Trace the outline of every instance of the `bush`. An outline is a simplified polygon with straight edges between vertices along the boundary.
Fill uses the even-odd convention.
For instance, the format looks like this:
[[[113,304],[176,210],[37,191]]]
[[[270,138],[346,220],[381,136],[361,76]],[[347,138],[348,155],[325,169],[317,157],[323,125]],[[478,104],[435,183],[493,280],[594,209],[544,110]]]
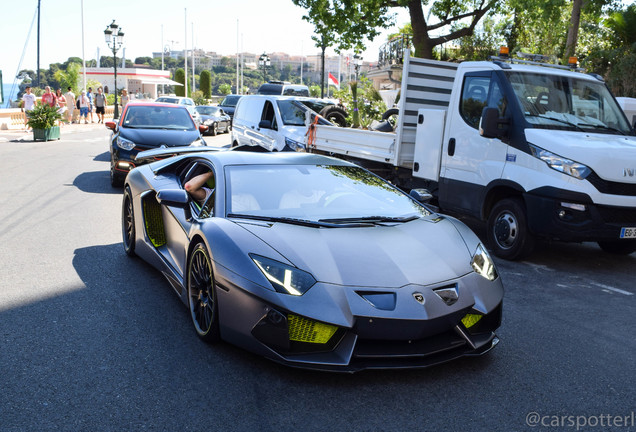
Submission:
[[[36,104],[32,110],[27,112],[27,122],[28,126],[35,130],[36,129],[48,129],[56,125],[58,120],[62,118],[61,114],[58,111],[59,108],[50,106],[46,104]]]
[[[381,121],[383,113],[388,109],[379,93],[373,86],[372,81],[362,76],[357,84],[356,98],[357,96],[357,106],[360,125],[366,129],[373,120]],[[334,93],[334,98],[338,98],[345,107],[349,115],[346,121],[351,124],[355,124],[353,116],[355,112],[354,107],[354,97],[352,93],[347,87],[343,87],[342,89]]]

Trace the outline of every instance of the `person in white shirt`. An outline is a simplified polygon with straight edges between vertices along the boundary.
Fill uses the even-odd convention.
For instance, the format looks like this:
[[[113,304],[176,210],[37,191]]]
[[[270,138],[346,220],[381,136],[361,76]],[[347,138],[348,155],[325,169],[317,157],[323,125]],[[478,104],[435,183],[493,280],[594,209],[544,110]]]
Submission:
[[[69,85],[67,93],[64,94],[66,101],[67,110],[66,114],[68,123],[72,123],[73,121],[73,115],[75,108],[76,100],[75,95],[72,91],[72,89]]]
[[[36,100],[36,96],[35,95],[31,93],[31,87],[27,86],[25,90],[25,94],[22,96],[22,100],[24,105],[25,119],[25,127],[27,127],[28,117],[28,112],[32,110],[34,108]]]
[[[82,91],[80,97],[79,95],[80,117],[80,124],[81,122],[81,118],[84,118],[84,123],[87,124],[88,122],[88,118],[90,103],[89,99],[87,96],[85,91]]]

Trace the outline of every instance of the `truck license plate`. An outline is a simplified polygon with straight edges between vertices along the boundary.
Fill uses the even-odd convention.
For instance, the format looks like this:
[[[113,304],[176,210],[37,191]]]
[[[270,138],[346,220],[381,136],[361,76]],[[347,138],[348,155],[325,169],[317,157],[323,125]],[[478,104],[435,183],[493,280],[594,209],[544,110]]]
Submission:
[[[622,227],[621,230],[620,234],[620,238],[636,238],[636,227]]]

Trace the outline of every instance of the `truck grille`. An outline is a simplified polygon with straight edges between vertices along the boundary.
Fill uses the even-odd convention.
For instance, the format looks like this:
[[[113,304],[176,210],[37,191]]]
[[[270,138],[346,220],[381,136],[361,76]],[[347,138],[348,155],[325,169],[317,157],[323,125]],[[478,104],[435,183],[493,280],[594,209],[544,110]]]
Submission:
[[[628,224],[631,226],[636,226],[636,208],[632,208],[610,207],[599,206],[598,209],[601,216],[605,223],[622,224]]]
[[[603,179],[598,176],[595,172],[591,172],[586,178],[599,192],[606,194],[616,195],[631,196],[636,196],[636,184],[628,183],[624,183],[609,181]]]

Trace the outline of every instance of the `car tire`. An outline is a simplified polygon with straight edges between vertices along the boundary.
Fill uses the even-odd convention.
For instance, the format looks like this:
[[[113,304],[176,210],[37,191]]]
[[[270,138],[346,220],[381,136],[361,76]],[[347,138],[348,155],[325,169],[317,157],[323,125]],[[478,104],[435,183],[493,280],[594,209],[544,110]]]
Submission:
[[[215,121],[211,127],[210,129],[211,133],[212,136],[216,136],[218,133],[218,125]]]
[[[636,240],[620,240],[618,241],[599,241],[598,244],[599,246],[604,252],[616,255],[628,255],[636,251]]]
[[[227,133],[230,133],[232,128],[232,127],[231,123],[228,123],[226,130]]]
[[[204,243],[200,242],[194,247],[188,261],[186,286],[187,285],[188,304],[194,327],[199,337],[206,342],[211,343],[220,341],[220,332],[218,318],[218,306],[212,269],[210,256]]]
[[[500,201],[493,207],[487,222],[487,235],[492,251],[497,256],[509,260],[518,260],[530,255],[534,248],[535,244],[535,237],[529,232],[525,207],[523,201],[519,198],[508,198]]]
[[[115,188],[120,188],[122,187],[124,183],[125,177],[120,174],[116,172],[113,161],[111,161],[110,168],[110,178],[111,186]]]
[[[128,256],[135,256],[135,244],[136,238],[135,223],[132,193],[129,186],[125,187],[122,205],[122,231],[124,250]]]
[[[319,114],[326,119],[331,122],[336,124],[341,127],[348,127],[347,118],[347,112],[342,108],[333,104],[322,109]]]

